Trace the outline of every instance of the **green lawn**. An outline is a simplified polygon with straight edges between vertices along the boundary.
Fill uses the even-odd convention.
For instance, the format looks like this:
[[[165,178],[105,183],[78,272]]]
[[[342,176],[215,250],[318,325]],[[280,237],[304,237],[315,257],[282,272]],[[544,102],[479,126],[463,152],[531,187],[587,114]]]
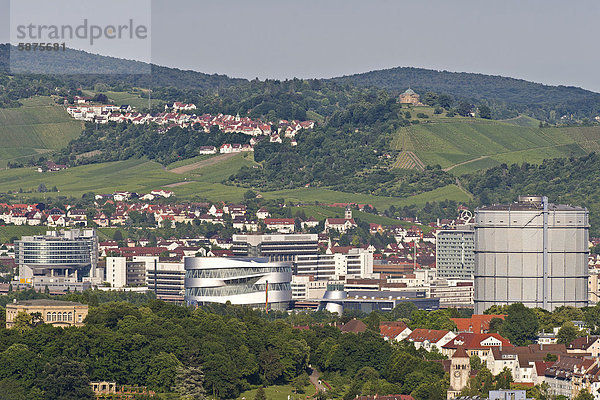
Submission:
[[[23,107],[0,109],[0,141],[2,145],[0,152],[0,167],[5,167],[8,161],[17,161],[22,162],[28,160],[32,156],[54,151],[62,148],[71,140],[79,135],[82,130],[82,123],[72,119],[63,107],[56,105],[50,97],[35,97],[22,100]]]
[[[326,218],[330,218],[343,217],[344,215],[345,209],[340,207],[332,207],[312,205],[310,206],[300,206],[291,208],[293,216],[299,211],[303,211],[307,217],[313,217],[320,220]],[[362,221],[369,223],[375,223],[385,225],[399,225],[401,221],[386,217],[359,211],[353,209],[353,216],[360,219]]]
[[[189,173],[194,175],[194,179],[204,182],[215,183],[219,183],[227,179],[238,171],[244,166],[250,167],[259,165],[253,161],[254,160],[252,151],[239,154],[220,162],[216,165],[205,166],[191,171]]]
[[[276,386],[269,386],[265,388],[265,392],[267,400],[288,400],[288,395],[291,400],[307,399],[305,398],[312,397],[315,393],[315,389],[313,385],[308,386],[304,389],[304,393],[300,394],[294,393],[294,388],[290,385],[278,385]],[[253,389],[242,393],[238,398],[238,400],[252,400],[255,398],[257,389]]]
[[[144,97],[140,97],[140,94],[136,93],[126,92],[104,91],[100,93],[106,94],[110,102],[116,105],[129,105],[132,107],[139,109],[144,108],[148,108],[148,102],[147,91],[144,91]],[[162,105],[166,104],[164,100],[155,99],[151,99],[152,106]],[[92,97],[97,93],[93,91],[83,91],[86,96]]]
[[[215,156],[213,155],[199,155],[194,157],[182,160],[177,161],[167,165],[166,168],[168,170],[179,167],[191,164],[208,159],[209,158]]]
[[[55,229],[43,226],[0,226],[0,244],[6,243],[10,241],[14,237],[20,238],[23,236],[45,234],[46,231]]]

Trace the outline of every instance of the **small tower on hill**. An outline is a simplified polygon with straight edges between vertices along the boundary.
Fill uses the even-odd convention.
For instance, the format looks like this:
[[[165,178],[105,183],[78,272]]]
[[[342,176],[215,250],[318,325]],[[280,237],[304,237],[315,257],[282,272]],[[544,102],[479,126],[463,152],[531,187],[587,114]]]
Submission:
[[[347,205],[345,211],[345,219],[348,220],[352,219],[352,210],[350,206],[351,205]]]

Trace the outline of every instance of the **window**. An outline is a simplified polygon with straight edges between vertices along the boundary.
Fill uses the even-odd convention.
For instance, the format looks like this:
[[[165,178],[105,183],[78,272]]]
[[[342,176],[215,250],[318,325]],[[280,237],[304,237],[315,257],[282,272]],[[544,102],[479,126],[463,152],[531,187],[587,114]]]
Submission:
[[[72,312],[69,312],[68,315],[68,321],[72,321]]]
[[[46,319],[47,322],[51,321],[51,312],[47,312]]]
[[[58,317],[57,321],[62,321],[61,312],[58,312],[57,315],[57,319]]]
[[[56,321],[56,312],[54,312],[52,313],[52,317],[51,321]]]
[[[82,315],[80,314],[78,314],[78,322],[82,322]]]

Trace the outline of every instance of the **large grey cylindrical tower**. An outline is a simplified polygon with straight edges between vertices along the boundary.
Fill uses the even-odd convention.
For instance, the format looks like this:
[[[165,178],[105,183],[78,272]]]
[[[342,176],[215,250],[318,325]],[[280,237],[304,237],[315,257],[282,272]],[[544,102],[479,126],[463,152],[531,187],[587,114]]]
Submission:
[[[546,197],[534,196],[519,196],[518,202],[512,204],[485,206],[475,210],[475,291],[474,295],[475,313],[480,314],[494,304],[501,305],[520,302],[529,307],[540,307],[551,311],[562,305],[581,307],[588,305],[588,247],[589,225],[587,209],[568,205],[549,204]]]

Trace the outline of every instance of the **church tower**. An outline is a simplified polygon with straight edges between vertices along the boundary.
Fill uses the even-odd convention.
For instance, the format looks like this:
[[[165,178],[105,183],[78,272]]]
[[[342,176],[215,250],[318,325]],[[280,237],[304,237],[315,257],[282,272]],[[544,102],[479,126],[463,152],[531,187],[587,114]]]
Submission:
[[[345,211],[345,219],[348,220],[352,219],[352,210],[350,206],[351,205],[347,205]]]
[[[450,400],[460,396],[460,392],[467,386],[470,376],[471,369],[470,364],[470,358],[462,346],[459,346],[455,352],[451,359],[450,374],[450,386],[447,393],[447,399]]]

